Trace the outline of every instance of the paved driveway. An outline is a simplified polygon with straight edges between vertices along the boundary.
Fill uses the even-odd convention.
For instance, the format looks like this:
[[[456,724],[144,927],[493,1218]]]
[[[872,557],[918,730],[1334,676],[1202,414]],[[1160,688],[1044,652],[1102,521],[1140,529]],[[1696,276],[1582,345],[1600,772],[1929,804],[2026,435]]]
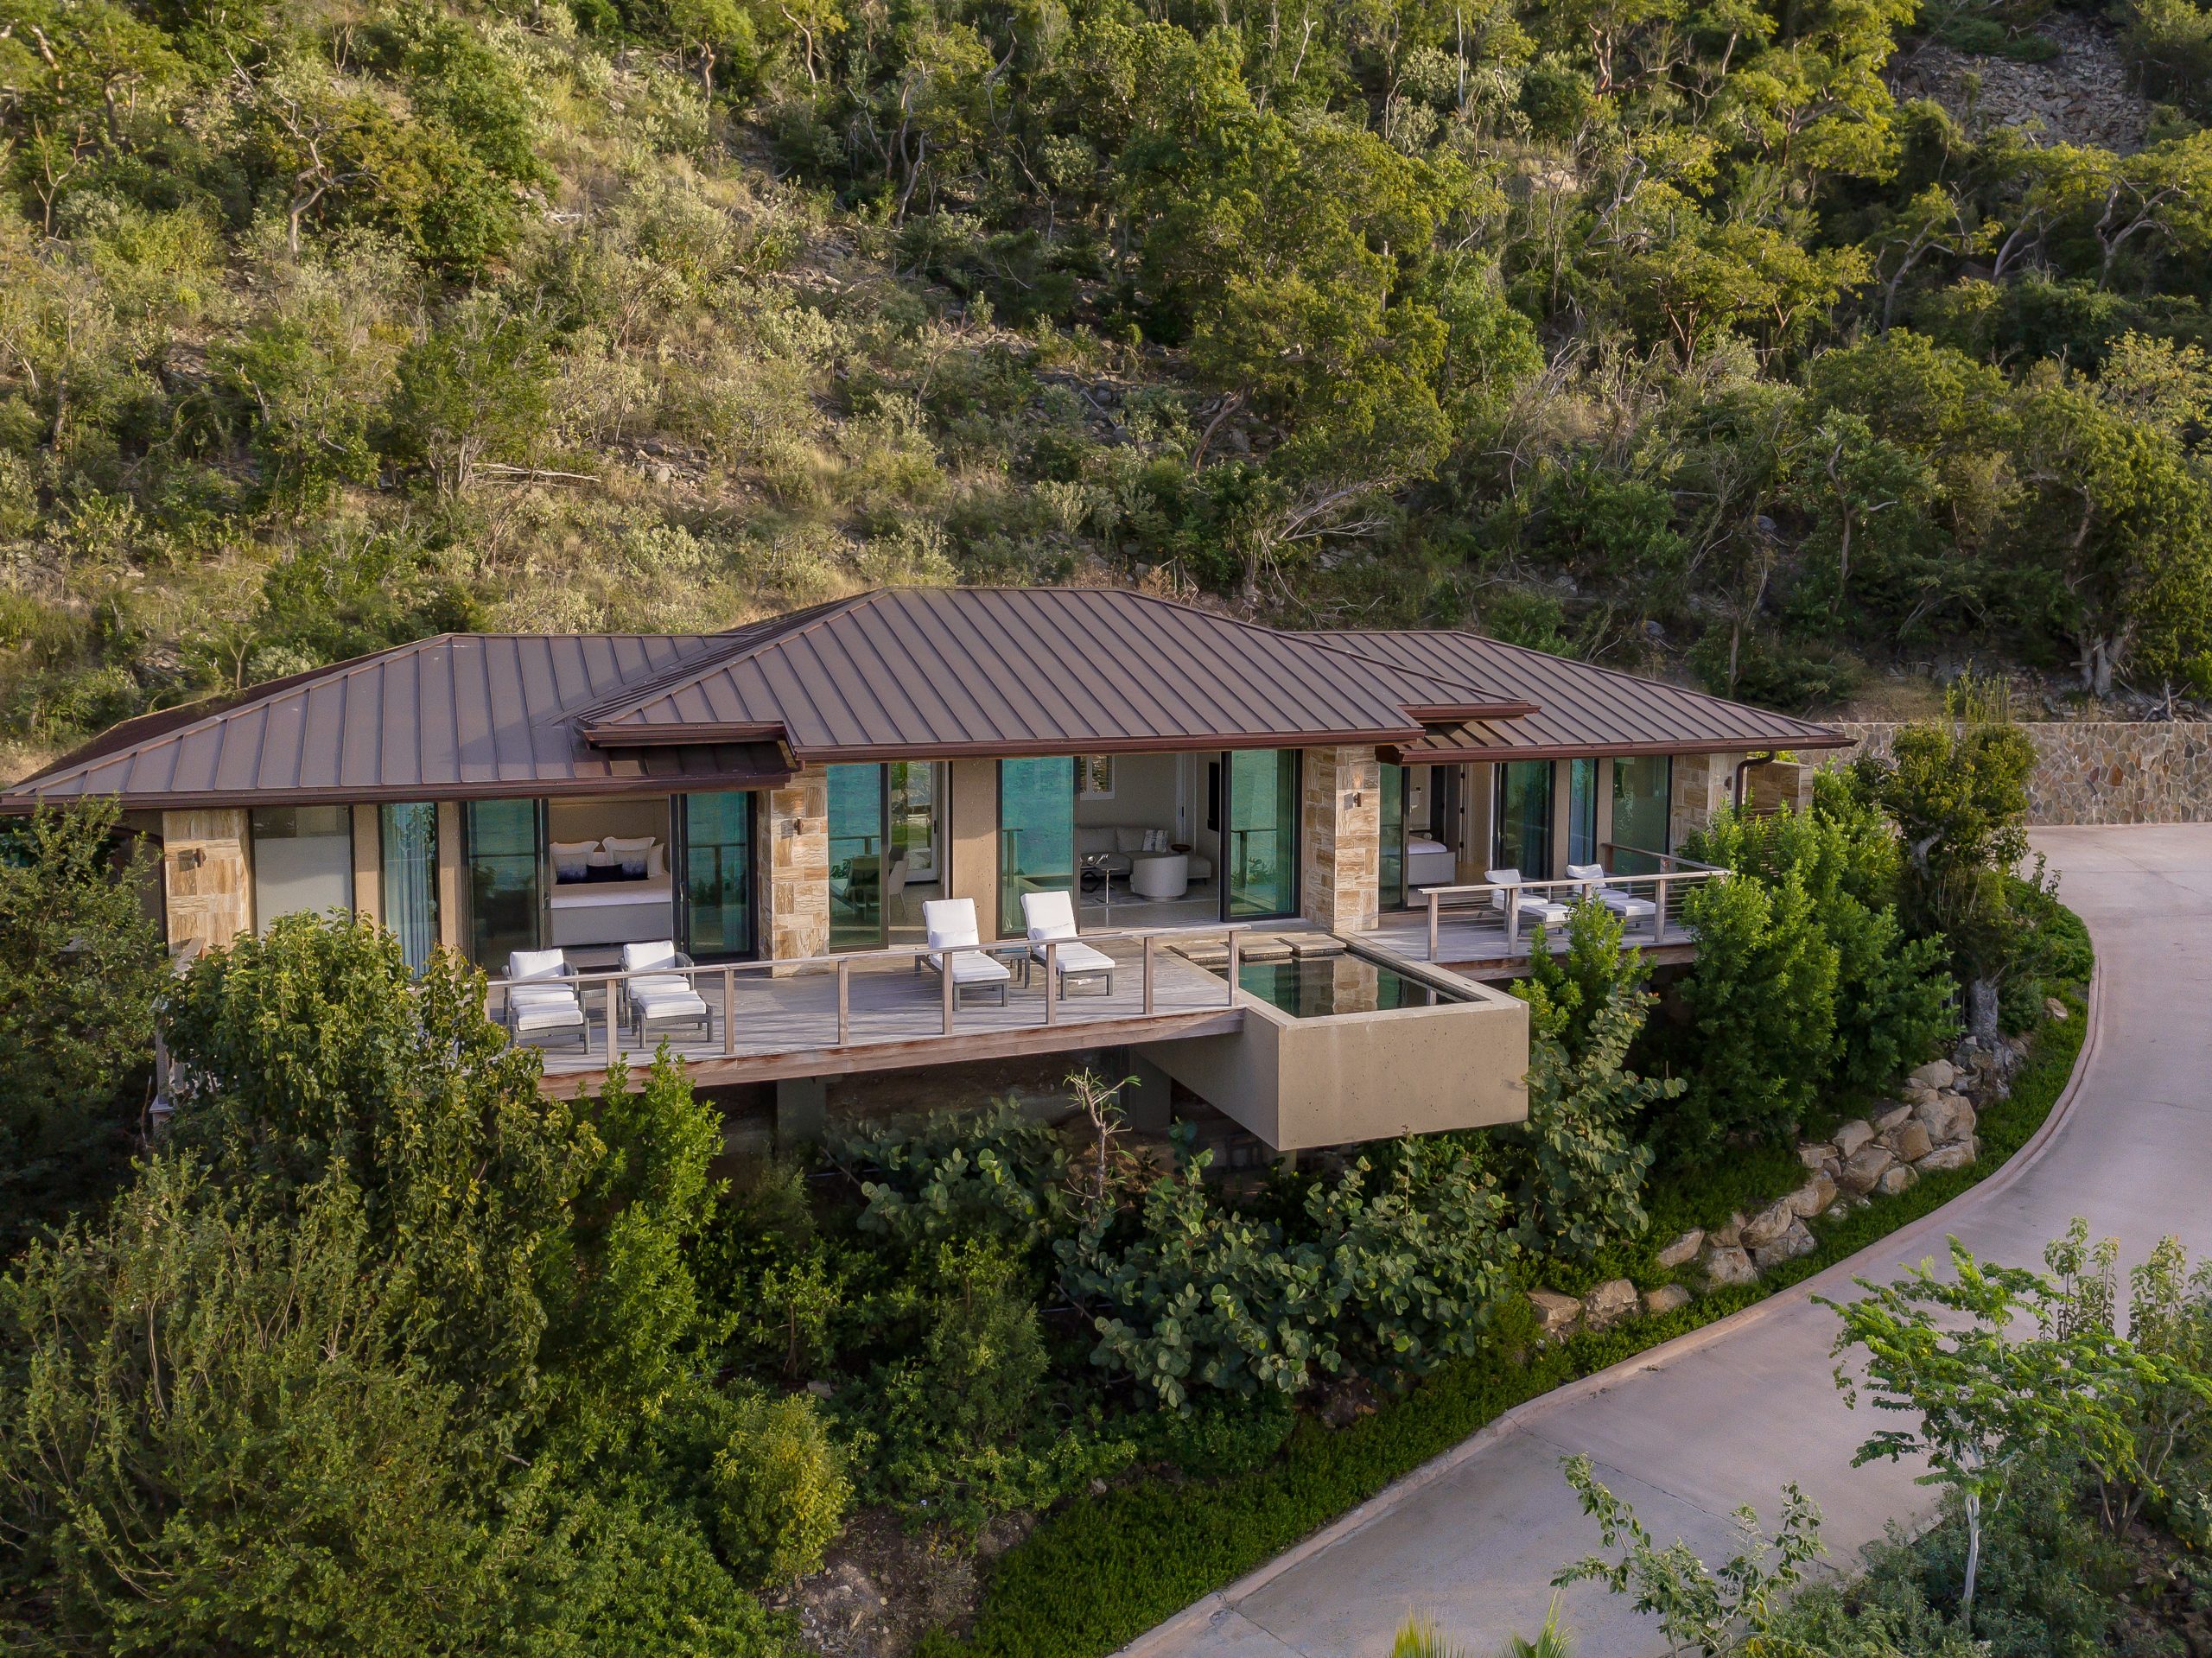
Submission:
[[[1387,1653],[1395,1628],[1417,1610],[1477,1653],[1541,1623],[1554,1572],[1598,1541],[1557,1471],[1563,1455],[1583,1452],[1662,1541],[1685,1535],[1713,1562],[1730,1552],[1732,1510],[1747,1501],[1771,1517],[1781,1483],[1795,1478],[1823,1509],[1830,1553],[1843,1560],[1897,1518],[1923,1511],[1932,1496],[1895,1464],[1850,1468],[1851,1453],[1875,1424],[1845,1407],[1831,1381],[1834,1316],[1806,1299],[1941,1251],[1947,1231],[1997,1260],[2030,1264],[2075,1214],[2123,1241],[2125,1262],[2138,1260],[2160,1233],[2176,1232],[2195,1254],[2212,1244],[2212,826],[2044,830],[2034,838],[2062,877],[2062,897],[2090,924],[2101,969],[2092,1052],[2069,1111],[2045,1144],[1947,1208],[1807,1284],[1608,1375],[1531,1403],[1305,1546],[1134,1643],[1144,1658],[1323,1658]],[[1583,1653],[1624,1658],[1663,1651],[1655,1631],[1612,1598],[1584,1585],[1565,1604]]]

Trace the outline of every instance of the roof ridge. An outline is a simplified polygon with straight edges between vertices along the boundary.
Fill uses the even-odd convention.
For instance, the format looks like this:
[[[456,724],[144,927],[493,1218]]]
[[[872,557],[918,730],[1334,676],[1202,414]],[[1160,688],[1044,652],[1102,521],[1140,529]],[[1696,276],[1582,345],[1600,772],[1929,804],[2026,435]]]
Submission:
[[[1406,631],[1444,633],[1476,639],[1522,655],[1536,655],[1643,687],[1660,687],[1685,696],[1825,730],[1820,722],[1803,715],[1768,709],[1733,698],[1593,662],[1565,657],[1475,632],[1466,628]]]
[[[728,649],[711,651],[696,662],[683,664],[575,709],[570,717],[587,724],[601,724],[632,709],[647,700],[664,696],[685,683],[778,643],[801,636],[836,616],[855,609],[893,589],[879,588],[829,600],[781,616],[766,617],[716,637],[728,639]],[[749,639],[731,637],[753,628],[772,630]],[[776,628],[774,624],[791,620],[794,616],[805,619],[788,627]]]

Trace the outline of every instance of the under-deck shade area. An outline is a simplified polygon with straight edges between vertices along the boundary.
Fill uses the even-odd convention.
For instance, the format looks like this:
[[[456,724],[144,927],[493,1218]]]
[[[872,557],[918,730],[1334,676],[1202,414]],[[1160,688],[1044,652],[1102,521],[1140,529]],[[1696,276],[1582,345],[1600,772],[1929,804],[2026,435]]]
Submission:
[[[676,1028],[639,1030],[631,981],[672,975],[664,968],[647,975],[578,973],[561,981],[574,989],[582,1018],[579,1029],[538,1029],[528,1039],[544,1051],[547,1092],[563,1095],[595,1085],[615,1054],[632,1067],[648,1064],[664,1040],[702,1087],[977,1060],[1234,1030],[1243,1017],[1221,973],[1184,955],[1221,951],[1229,940],[1220,929],[1163,933],[1086,933],[1083,944],[1106,957],[1110,971],[1060,963],[1054,950],[1053,973],[1023,944],[989,945],[981,953],[1007,966],[1003,998],[963,983],[950,995],[920,948],[896,948],[791,962],[738,962],[677,969],[703,1005],[696,1020]],[[505,1019],[508,1005],[506,981],[493,979],[487,997],[493,1019]]]

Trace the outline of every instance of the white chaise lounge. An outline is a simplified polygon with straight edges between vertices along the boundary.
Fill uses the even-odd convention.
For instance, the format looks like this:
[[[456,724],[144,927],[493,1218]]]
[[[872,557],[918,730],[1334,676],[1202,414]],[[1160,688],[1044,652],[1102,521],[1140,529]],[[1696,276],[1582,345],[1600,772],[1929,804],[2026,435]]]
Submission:
[[[950,971],[955,1000],[993,992],[999,1005],[1006,1006],[1012,975],[1005,962],[982,951],[975,902],[970,898],[925,900],[923,905],[926,943],[931,953],[915,958],[917,973],[927,969],[941,976]]]
[[[711,1039],[711,1017],[708,1004],[688,975],[677,971],[661,972],[655,969],[690,968],[692,961],[669,939],[624,945],[621,956],[623,972],[643,975],[623,980],[621,1002],[624,1020],[641,1044],[654,1032],[696,1027],[702,1039]]]
[[[518,1043],[571,1037],[582,1046],[588,1045],[588,1031],[583,1007],[573,981],[574,972],[561,950],[512,952],[507,960],[504,1017],[512,1039]]]
[[[1601,863],[1582,865],[1568,864],[1568,877],[1584,883],[1585,891],[1628,923],[1654,921],[1656,912],[1655,901],[1605,885],[1609,874]]]
[[[1492,893],[1493,907],[1500,913],[1509,913],[1517,907],[1522,922],[1554,928],[1567,924],[1572,912],[1569,905],[1547,895],[1527,893],[1522,890],[1522,877],[1517,868],[1491,868],[1485,871],[1485,880],[1498,889]]]
[[[1056,961],[1060,995],[1072,994],[1077,985],[1096,985],[1100,994],[1112,995],[1114,959],[1094,947],[1079,942],[1071,895],[1064,891],[1023,893],[1021,900],[1032,959],[1039,963]]]

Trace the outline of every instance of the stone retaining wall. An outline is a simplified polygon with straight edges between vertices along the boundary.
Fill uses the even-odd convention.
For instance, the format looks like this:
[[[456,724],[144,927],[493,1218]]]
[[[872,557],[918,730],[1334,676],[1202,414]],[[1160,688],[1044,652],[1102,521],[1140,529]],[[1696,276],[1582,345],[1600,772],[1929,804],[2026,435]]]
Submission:
[[[2212,822],[2212,722],[2022,722],[2042,757],[2030,784],[2030,823],[2040,826]],[[1822,762],[1835,765],[1861,752],[1887,753],[1897,724],[1834,722],[1836,729],[1859,740],[1858,749],[1830,751]]]

